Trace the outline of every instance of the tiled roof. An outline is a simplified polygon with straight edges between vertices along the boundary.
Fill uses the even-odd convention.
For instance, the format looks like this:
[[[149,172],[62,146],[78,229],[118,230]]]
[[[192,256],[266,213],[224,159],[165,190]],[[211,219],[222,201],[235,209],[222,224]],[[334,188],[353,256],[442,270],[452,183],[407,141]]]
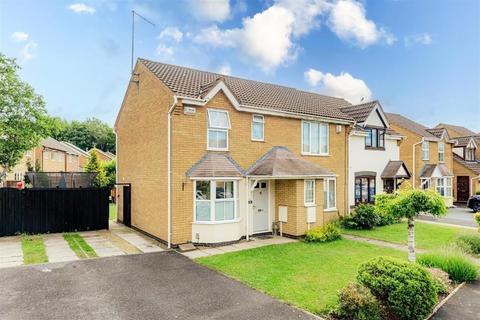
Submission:
[[[51,137],[44,138],[46,139],[41,140],[40,145],[47,148],[57,150],[66,152],[71,153],[71,149],[67,147],[67,146]]]
[[[453,160],[459,163],[473,172],[479,175],[480,175],[480,162],[476,161],[467,161],[465,160],[461,157],[454,153],[453,156]]]
[[[434,128],[443,128],[450,129],[457,132],[458,133],[462,136],[471,136],[476,134],[476,133],[465,127],[456,125],[440,123]]]
[[[408,170],[404,164],[404,162],[400,160],[401,161],[389,161],[383,171],[381,175],[381,178],[410,178],[410,174],[409,174]],[[407,175],[403,174],[399,174],[399,170],[402,168],[403,166],[403,168],[407,174]]]
[[[473,138],[479,147],[480,147],[480,135],[474,135],[476,136],[471,136],[457,137],[452,140],[455,140],[455,147],[466,147],[472,138]]]
[[[87,151],[83,150],[75,145],[69,142],[63,141],[61,142],[72,149],[73,149],[78,153],[82,155],[82,156],[89,157],[90,155]]]
[[[296,155],[287,149],[286,147],[278,146],[274,147],[258,160],[247,170],[246,174],[247,176],[268,177],[296,177],[319,176],[335,176],[332,172],[326,170]]]
[[[340,108],[352,105],[346,100],[304,91],[289,87],[249,80],[178,66],[161,63],[143,59],[139,59],[139,62],[146,66],[149,70],[171,90],[177,95],[193,98],[203,98],[209,90],[214,87],[218,80],[222,78],[226,85],[241,105],[270,110],[296,113],[344,120],[353,121],[352,117],[342,112]]]
[[[438,138],[441,138],[443,133],[444,133],[444,129],[442,128],[435,128],[431,129],[427,129],[428,132],[432,134]]]
[[[390,124],[394,124],[412,132],[422,137],[429,138],[437,138],[436,136],[431,133],[427,131],[428,128],[403,116],[399,114],[391,113],[386,113],[387,118]]]
[[[433,174],[438,167],[438,173],[439,171],[441,177],[446,177],[453,176],[453,175],[445,164],[437,164],[439,165],[433,164],[425,164],[421,170],[420,173],[420,177],[424,178],[428,178],[432,177]]]
[[[207,153],[195,164],[187,171],[186,175],[193,178],[212,177],[243,177],[243,170],[229,155],[221,153]]]
[[[373,109],[378,103],[378,100],[368,102],[364,103],[350,106],[342,107],[340,110],[345,113],[349,115],[356,121],[360,123],[365,122],[368,117]]]

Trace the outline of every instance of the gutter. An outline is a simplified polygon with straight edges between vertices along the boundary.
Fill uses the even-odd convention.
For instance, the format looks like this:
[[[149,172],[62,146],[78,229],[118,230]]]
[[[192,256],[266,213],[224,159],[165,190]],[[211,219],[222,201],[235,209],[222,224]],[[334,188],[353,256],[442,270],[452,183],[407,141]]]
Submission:
[[[415,190],[416,180],[416,158],[415,147],[420,144],[422,144],[425,140],[426,142],[425,138],[422,138],[419,142],[415,143],[412,146],[413,154],[413,158],[412,175],[413,181],[412,185]]]
[[[174,95],[174,100],[171,107],[169,109],[167,115],[167,246],[170,250],[171,246],[171,239],[172,235],[171,228],[171,170],[171,125],[172,113],[176,106],[178,101],[176,95]]]

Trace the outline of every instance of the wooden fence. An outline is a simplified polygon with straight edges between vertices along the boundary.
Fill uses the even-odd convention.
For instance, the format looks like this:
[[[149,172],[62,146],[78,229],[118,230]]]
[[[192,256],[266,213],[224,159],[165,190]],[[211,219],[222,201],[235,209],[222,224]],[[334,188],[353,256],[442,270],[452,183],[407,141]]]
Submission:
[[[19,190],[11,188],[0,188],[0,236],[7,236],[22,233],[34,234],[108,229],[109,213],[109,189],[88,188],[68,189],[29,189]]]

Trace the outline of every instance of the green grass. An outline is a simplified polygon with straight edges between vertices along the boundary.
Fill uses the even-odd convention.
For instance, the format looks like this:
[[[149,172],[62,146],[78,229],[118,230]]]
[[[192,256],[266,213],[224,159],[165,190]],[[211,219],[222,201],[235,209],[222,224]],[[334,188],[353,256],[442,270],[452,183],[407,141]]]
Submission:
[[[476,234],[475,230],[470,230],[458,227],[450,227],[441,225],[437,225],[416,221],[415,226],[415,243],[418,248],[429,250],[439,249],[454,243],[457,237],[461,235]],[[405,222],[381,227],[377,227],[371,230],[360,230],[342,229],[342,233],[353,235],[380,240],[407,245],[408,235],[407,223]]]
[[[35,264],[44,263],[48,262],[48,258],[46,254],[46,251],[42,236],[22,235],[21,239],[23,255],[24,264]]]
[[[406,253],[393,249],[380,247],[366,243],[347,240],[340,240],[332,242],[319,244],[311,244],[300,242],[281,245],[274,245],[196,259],[198,263],[209,267],[241,281],[248,285],[285,302],[314,313],[324,313],[328,307],[333,306],[337,300],[337,292],[348,283],[355,280],[359,264],[378,256],[388,256],[402,259],[406,259]]]
[[[69,245],[69,246],[75,253],[79,258],[83,259],[97,257],[97,255],[95,251],[90,247],[80,235],[76,233],[66,233],[62,235]]]
[[[116,220],[117,216],[116,205],[115,203],[110,203],[109,206],[109,220]]]

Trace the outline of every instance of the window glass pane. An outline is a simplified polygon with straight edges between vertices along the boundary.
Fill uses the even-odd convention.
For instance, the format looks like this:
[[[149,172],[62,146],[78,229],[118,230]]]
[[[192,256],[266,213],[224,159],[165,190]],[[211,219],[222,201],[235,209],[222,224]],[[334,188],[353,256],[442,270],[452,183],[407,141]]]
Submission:
[[[362,187],[361,192],[361,202],[368,202],[368,178],[361,178]]]
[[[376,147],[378,146],[377,141],[377,129],[373,129],[371,130],[372,134],[372,147]]]
[[[310,129],[311,135],[311,140],[310,138],[311,143],[310,148],[310,152],[314,154],[319,154],[320,152],[320,131],[319,124],[317,123],[312,123],[310,124],[311,130]]]
[[[331,179],[333,180],[329,180],[329,208],[334,208],[336,207],[335,198],[335,180]]]
[[[216,201],[215,204],[215,221],[220,221],[225,220],[225,202],[221,201]]]
[[[355,201],[358,202],[360,201],[361,197],[361,180],[358,178],[356,178],[355,181]]]
[[[210,181],[196,181],[196,199],[199,200],[209,200],[210,198]]]
[[[228,129],[229,127],[228,114],[227,112],[212,110],[208,110],[209,127],[218,128]]]
[[[305,181],[305,203],[313,203],[314,201],[314,181]]]
[[[372,202],[374,201],[375,191],[375,180],[374,178],[370,178],[369,181],[369,201]]]
[[[208,201],[196,201],[196,220],[199,221],[210,221],[210,202]]]
[[[208,130],[208,148],[226,149],[227,147],[227,131],[221,130]]]
[[[233,200],[231,201],[225,201],[224,204],[225,220],[233,220],[235,217],[234,201]]]
[[[215,195],[216,199],[224,199],[225,197],[225,182],[221,181],[217,181],[216,184],[216,190]]]
[[[328,139],[329,141],[328,132],[328,124],[322,124],[321,127],[321,153],[325,153],[324,154],[328,153]]]
[[[379,147],[383,148],[384,146],[385,132],[383,130],[379,130]]]
[[[365,142],[366,146],[372,146],[372,130],[370,129],[368,129],[368,134],[365,138]]]
[[[310,152],[310,123],[306,122],[303,122],[303,140],[302,144],[303,146],[302,148],[303,152]]]
[[[229,199],[230,198],[234,198],[234,182],[232,181],[229,181],[225,182],[225,198]]]
[[[263,140],[263,123],[259,122],[254,122],[253,124],[252,131],[253,139],[262,140]]]
[[[254,121],[257,122],[263,122],[263,120],[264,120],[262,116],[256,115],[254,115],[253,118]]]

